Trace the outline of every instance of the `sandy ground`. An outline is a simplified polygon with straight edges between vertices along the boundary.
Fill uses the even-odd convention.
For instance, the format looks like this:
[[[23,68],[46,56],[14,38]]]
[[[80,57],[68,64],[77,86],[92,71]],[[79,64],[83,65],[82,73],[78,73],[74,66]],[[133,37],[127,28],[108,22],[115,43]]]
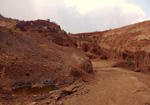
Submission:
[[[73,96],[69,97],[66,98],[62,100],[64,104],[65,105],[150,105],[150,76],[146,74],[135,72],[121,68],[115,67],[112,66],[116,63],[115,61],[105,60],[94,60],[92,61],[95,73],[95,82],[94,82],[87,84],[86,85],[84,89],[81,91],[85,92],[86,89],[87,93],[85,94],[74,94]]]

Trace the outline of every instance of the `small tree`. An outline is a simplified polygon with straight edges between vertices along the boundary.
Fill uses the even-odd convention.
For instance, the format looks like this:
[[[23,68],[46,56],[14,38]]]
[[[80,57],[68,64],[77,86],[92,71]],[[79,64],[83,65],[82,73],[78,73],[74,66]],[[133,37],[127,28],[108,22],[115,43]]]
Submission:
[[[133,61],[127,56],[125,59],[127,61],[131,64],[134,65]]]
[[[13,30],[14,29],[10,28],[9,27],[8,32],[12,32]]]
[[[94,40],[96,37],[97,36],[93,36]]]
[[[50,22],[50,19],[47,19],[47,22]]]
[[[69,31],[68,34],[71,34]]]
[[[83,39],[85,39],[85,35],[84,34]]]
[[[82,36],[80,34],[79,38],[82,39]]]

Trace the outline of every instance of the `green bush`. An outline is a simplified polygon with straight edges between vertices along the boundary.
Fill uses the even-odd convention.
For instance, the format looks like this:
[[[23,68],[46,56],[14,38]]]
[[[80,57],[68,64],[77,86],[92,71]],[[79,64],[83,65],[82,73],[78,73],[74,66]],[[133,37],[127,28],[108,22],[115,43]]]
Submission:
[[[14,30],[12,28],[8,28],[8,32],[12,32]]]
[[[73,34],[70,32],[68,32],[68,34]]]
[[[83,39],[85,39],[85,35],[84,34]]]
[[[94,40],[96,37],[97,36],[93,36]]]
[[[80,34],[79,38],[82,39],[82,36]]]
[[[127,61],[131,64],[134,65],[133,61],[127,56],[125,59]]]
[[[60,67],[56,67],[57,70],[61,70],[61,68]]]
[[[47,22],[50,22],[50,19],[47,19]]]
[[[42,25],[40,25],[39,28],[42,28]]]

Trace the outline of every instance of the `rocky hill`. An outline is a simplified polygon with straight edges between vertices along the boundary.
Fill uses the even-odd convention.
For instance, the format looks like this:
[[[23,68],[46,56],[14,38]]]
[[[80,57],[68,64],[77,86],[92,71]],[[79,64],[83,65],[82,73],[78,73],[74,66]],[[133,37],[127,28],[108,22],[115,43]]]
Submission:
[[[60,26],[43,20],[38,20],[36,21],[18,21],[12,28],[8,28],[6,24],[4,25],[0,24],[4,27],[0,27],[0,88],[2,89],[9,90],[22,87],[33,86],[37,86],[37,87],[50,85],[65,86],[73,83],[77,80],[81,79],[86,81],[91,78],[90,74],[93,70],[92,65],[89,59],[84,53],[85,52],[70,47],[74,47],[74,42],[70,38],[70,37],[66,35],[65,31],[61,30]],[[12,19],[8,21],[4,17],[3,21],[7,21],[9,23]]]

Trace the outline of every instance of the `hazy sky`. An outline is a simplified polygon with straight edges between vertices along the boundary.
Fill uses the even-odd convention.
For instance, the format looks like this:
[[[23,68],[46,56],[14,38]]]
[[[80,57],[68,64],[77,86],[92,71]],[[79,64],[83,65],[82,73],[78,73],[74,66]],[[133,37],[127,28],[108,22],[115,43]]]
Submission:
[[[52,21],[54,21],[59,24],[62,28],[68,32],[74,33],[87,32],[99,31],[116,28],[119,27],[138,22],[150,19],[150,8],[149,3],[150,5],[150,0],[0,0],[0,13],[5,16],[22,20],[26,20],[45,19],[49,19]]]

